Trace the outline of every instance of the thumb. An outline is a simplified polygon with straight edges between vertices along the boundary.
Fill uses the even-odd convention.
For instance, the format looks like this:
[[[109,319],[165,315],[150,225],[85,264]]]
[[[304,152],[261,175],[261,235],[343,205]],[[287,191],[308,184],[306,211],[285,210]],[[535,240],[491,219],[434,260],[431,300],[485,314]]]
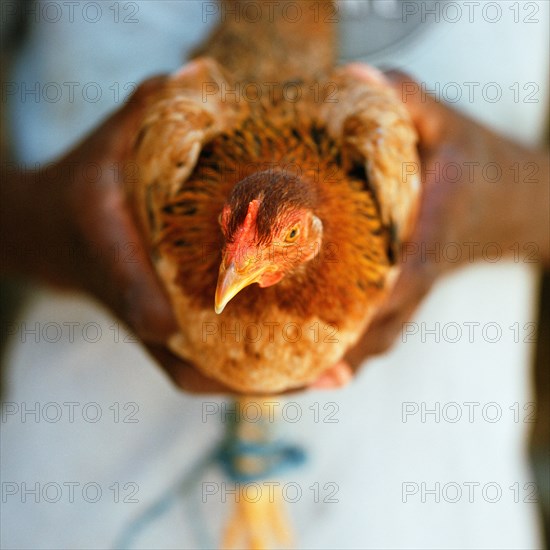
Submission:
[[[130,212],[122,211],[120,222],[123,238],[118,240],[121,250],[129,249],[127,254],[121,253],[117,262],[113,265],[114,273],[114,283],[109,284],[111,291],[111,298],[115,311],[136,333],[140,338],[147,342],[160,344],[166,342],[168,338],[178,330],[170,302],[160,280],[155,271],[140,234],[133,222]]]
[[[400,100],[406,107],[419,134],[421,145],[427,148],[435,146],[441,139],[445,125],[444,122],[446,109],[426,92],[425,83],[421,83],[417,81],[411,76],[403,72],[396,70],[390,70],[385,73],[386,78],[397,94]]]

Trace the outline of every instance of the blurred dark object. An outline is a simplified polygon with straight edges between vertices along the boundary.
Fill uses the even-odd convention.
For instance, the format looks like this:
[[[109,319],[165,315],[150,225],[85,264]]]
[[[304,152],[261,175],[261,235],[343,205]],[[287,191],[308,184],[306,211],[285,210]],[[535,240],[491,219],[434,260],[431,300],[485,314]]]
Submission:
[[[530,447],[530,453],[531,463],[538,489],[539,501],[545,546],[547,550],[550,550],[550,271],[546,271],[542,275],[540,283],[537,346],[534,361],[534,388],[537,405],[537,419],[531,436]],[[546,146],[550,145],[550,120],[547,120]]]
[[[0,279],[0,400],[4,398],[7,390],[5,386],[5,373],[4,364],[7,358],[6,354],[10,331],[10,328],[16,321],[22,305],[27,295],[29,289],[27,285],[23,282],[10,279]]]
[[[534,368],[534,379],[535,397],[537,404],[537,419],[531,435],[530,452],[531,463],[538,489],[539,508],[542,515],[543,533],[546,548],[550,550],[550,272],[546,272],[542,275],[539,308],[537,345]]]
[[[535,396],[538,406],[537,420],[531,435],[530,448],[531,463],[538,489],[539,507],[541,514],[545,547],[550,550],[550,272],[542,274],[538,308],[538,335],[533,367]],[[12,59],[16,50],[25,40],[30,22],[31,6],[36,0],[2,0],[0,23],[0,79],[3,83],[10,73]],[[15,322],[18,313],[28,291],[28,286],[21,281],[0,279],[0,366],[3,367],[6,356],[6,345],[8,338],[8,327]],[[6,121],[6,105],[3,100],[0,104],[0,165],[13,159]],[[0,398],[4,397],[4,368],[0,373]],[[547,142],[550,142],[550,127]]]
[[[35,0],[2,0],[0,26],[0,81],[3,89],[4,83],[11,71],[11,67],[14,55],[17,49],[23,42],[26,36],[30,21],[28,15],[32,11],[30,7]],[[6,345],[8,337],[8,328],[14,321],[26,294],[27,287],[24,283],[11,279],[0,279],[0,400],[4,395],[5,389],[3,368],[6,354]],[[0,103],[0,164],[3,168],[7,162],[13,160],[12,148],[9,139],[9,129],[7,123],[7,108],[6,103],[3,99]],[[4,185],[8,182],[2,181],[0,184]]]
[[[0,23],[0,42],[3,57],[6,52],[15,48],[21,44],[25,38],[30,21],[29,14],[32,13],[31,6],[36,0],[2,0]]]

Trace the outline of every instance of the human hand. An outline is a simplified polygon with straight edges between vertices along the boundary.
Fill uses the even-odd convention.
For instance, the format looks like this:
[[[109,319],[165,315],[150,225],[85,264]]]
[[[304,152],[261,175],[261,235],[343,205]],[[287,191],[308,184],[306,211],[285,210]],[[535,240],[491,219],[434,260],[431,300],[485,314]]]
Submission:
[[[58,161],[32,173],[11,174],[18,181],[4,182],[3,223],[7,236],[3,243],[3,256],[8,259],[7,270],[47,282],[61,288],[83,291],[100,301],[124,322],[180,389],[195,393],[232,393],[227,387],[202,375],[194,366],[172,353],[166,345],[167,339],[178,330],[170,302],[149,258],[147,248],[126,199],[125,185],[135,177],[136,166],[130,163],[132,145],[148,107],[161,96],[172,79],[181,77],[185,71],[194,70],[190,63],[176,75],[156,77],[143,83],[123,107],[95,130],[80,144]],[[335,387],[343,382],[338,365],[320,383],[319,387]]]
[[[415,170],[421,173],[423,189],[417,223],[408,241],[403,243],[398,264],[401,270],[393,289],[358,343],[346,356],[346,361],[355,369],[367,357],[381,353],[389,349],[434,283],[440,276],[457,268],[489,257],[501,259],[522,254],[525,261],[548,262],[549,252],[546,234],[548,223],[548,154],[529,150],[500,136],[425,94],[413,78],[398,72],[388,72],[386,76],[406,105],[419,134],[420,166],[403,166],[403,177]]]
[[[146,108],[165,87],[170,77],[162,76],[145,81],[122,107],[80,144],[58,161],[34,172],[11,173],[2,186],[2,202],[3,256],[6,260],[4,270],[47,282],[63,289],[74,289],[88,293],[104,304],[129,327],[180,388],[196,392],[216,392],[226,390],[221,385],[204,377],[189,364],[171,354],[165,346],[166,339],[177,330],[170,303],[149,259],[148,254],[125,198],[124,179],[132,176],[136,168],[128,162],[130,150]]]
[[[145,109],[167,83],[167,77],[158,77],[143,84],[126,105],[69,154],[36,178],[24,178],[20,185],[12,186],[10,200],[4,202],[8,247],[39,242],[43,250],[57,251],[55,259],[39,254],[40,262],[22,266],[24,271],[62,286],[87,291],[105,304],[133,330],[180,388],[195,392],[226,392],[226,388],[202,375],[191,365],[174,356],[165,346],[166,339],[177,329],[168,300],[151,264],[132,216],[126,205],[123,187],[124,171],[136,168],[127,164],[128,153]],[[436,261],[421,250],[451,242],[503,240],[494,219],[504,215],[510,193],[502,193],[502,182],[479,190],[474,181],[441,182],[425,169],[424,195],[415,232],[403,247],[401,275],[390,296],[359,343],[345,358],[354,367],[366,357],[387,349],[436,279],[443,273],[461,264]],[[526,152],[433,100],[424,101],[417,85],[402,74],[389,75],[406,102],[419,133],[422,167],[433,167],[436,163],[503,162],[503,158],[526,160]],[[351,376],[349,366],[343,361],[324,374],[312,387],[331,388],[343,385]],[[510,235],[527,235],[521,216]],[[90,165],[102,176],[94,181],[82,176]],[[528,210],[524,194],[513,202]],[[486,205],[494,202],[498,207],[488,212]],[[374,73],[368,68],[365,79],[372,79]],[[71,254],[59,254],[62,249],[72,250]],[[534,194],[535,207],[540,199],[539,194]],[[26,210],[20,211],[24,201]]]

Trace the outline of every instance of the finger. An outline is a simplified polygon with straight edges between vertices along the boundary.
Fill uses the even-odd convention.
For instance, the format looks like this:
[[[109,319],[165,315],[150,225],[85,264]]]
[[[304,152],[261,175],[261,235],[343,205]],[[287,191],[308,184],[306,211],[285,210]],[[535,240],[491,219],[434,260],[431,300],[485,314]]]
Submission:
[[[362,63],[350,63],[345,66],[345,70],[353,76],[368,83],[386,85],[390,83],[383,72],[372,66]]]
[[[391,349],[395,344],[399,342],[405,323],[411,318],[420,303],[416,302],[411,304],[401,311],[399,315],[385,317],[374,321],[367,331],[356,345],[346,353],[345,359],[354,371],[357,371],[364,361],[370,357],[382,354]]]
[[[152,343],[164,343],[177,329],[170,303],[154,270],[121,189],[114,185],[99,186],[95,183],[82,183],[72,194],[70,210],[75,214],[71,216],[71,222],[74,226],[73,233],[75,239],[74,248],[80,252],[69,267],[75,272],[73,279],[86,290],[101,300],[142,339]]]
[[[126,114],[131,111],[140,110],[146,108],[154,98],[156,98],[159,92],[166,88],[170,80],[170,76],[166,74],[159,74],[151,77],[140,83],[133,93],[125,100],[125,105],[121,110],[122,115]]]
[[[353,377],[353,372],[351,366],[346,361],[342,360],[323,372],[319,378],[314,383],[309,386],[310,389],[336,389],[347,385]]]
[[[135,92],[124,100],[124,105],[99,125],[96,129],[86,140],[84,145],[87,150],[94,150],[100,159],[102,153],[108,159],[116,158],[121,159],[127,158],[133,144],[141,122],[147,108],[158,98],[160,93],[167,87],[169,80],[168,75],[159,75],[148,79],[139,85]]]
[[[421,143],[424,147],[432,147],[438,144],[441,139],[445,125],[445,120],[446,110],[442,105],[438,103],[423,90],[420,84],[412,77],[400,71],[394,70],[390,70],[385,73],[386,78],[395,90],[401,100],[406,106],[415,126],[418,130]]]
[[[434,279],[423,275],[421,271],[412,268],[403,271],[396,282],[392,292],[381,306],[364,334],[356,345],[346,354],[345,359],[349,362],[353,369],[357,369],[366,358],[386,352],[398,341],[404,326],[412,317],[432,286]]]
[[[172,334],[176,332],[178,328],[168,297],[152,265],[130,213],[124,209],[117,208],[118,217],[114,212],[110,219],[119,218],[119,223],[109,228],[106,221],[104,227],[106,231],[105,238],[110,240],[114,237],[118,245],[118,254],[111,265],[113,271],[109,285],[108,294],[115,311],[123,320],[127,322],[140,338],[146,342],[151,343],[164,344]]]
[[[225,394],[223,395],[235,394],[234,391],[219,382],[207,377],[202,374],[188,362],[176,356],[163,346],[154,346],[148,345],[147,350],[160,365],[178,388],[187,392],[197,394]]]

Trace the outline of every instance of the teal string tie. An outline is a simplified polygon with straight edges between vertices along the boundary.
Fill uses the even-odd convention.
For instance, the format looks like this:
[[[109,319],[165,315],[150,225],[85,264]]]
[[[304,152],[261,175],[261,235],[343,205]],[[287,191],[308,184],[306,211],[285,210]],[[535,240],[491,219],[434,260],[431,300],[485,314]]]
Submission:
[[[246,483],[270,478],[294,467],[300,466],[306,459],[306,452],[300,447],[289,443],[280,438],[275,438],[273,433],[277,424],[270,420],[249,421],[239,412],[226,418],[226,436],[219,448],[216,458],[225,473],[232,481]]]
[[[227,440],[219,449],[217,459],[225,473],[232,481],[245,483],[270,478],[294,467],[299,466],[305,462],[306,455],[303,449],[297,446],[287,444],[282,441],[260,442],[247,442],[232,438]],[[243,471],[239,464],[244,457],[254,460],[254,472]]]
[[[190,494],[196,489],[201,478],[212,464],[218,464],[229,478],[236,483],[249,483],[264,479],[268,479],[292,468],[302,465],[308,457],[302,447],[288,443],[282,439],[272,439],[270,427],[267,422],[260,423],[261,435],[259,440],[244,440],[241,436],[241,421],[236,418],[227,427],[225,439],[175,482],[126,526],[117,538],[113,547],[117,549],[130,548],[135,545],[140,535],[169,511],[183,497]],[[197,518],[192,525],[199,530],[195,535],[204,542],[203,547],[212,547],[212,543],[207,541],[208,537],[206,532],[208,525]],[[243,458],[248,465],[252,464],[253,468],[242,469]]]

